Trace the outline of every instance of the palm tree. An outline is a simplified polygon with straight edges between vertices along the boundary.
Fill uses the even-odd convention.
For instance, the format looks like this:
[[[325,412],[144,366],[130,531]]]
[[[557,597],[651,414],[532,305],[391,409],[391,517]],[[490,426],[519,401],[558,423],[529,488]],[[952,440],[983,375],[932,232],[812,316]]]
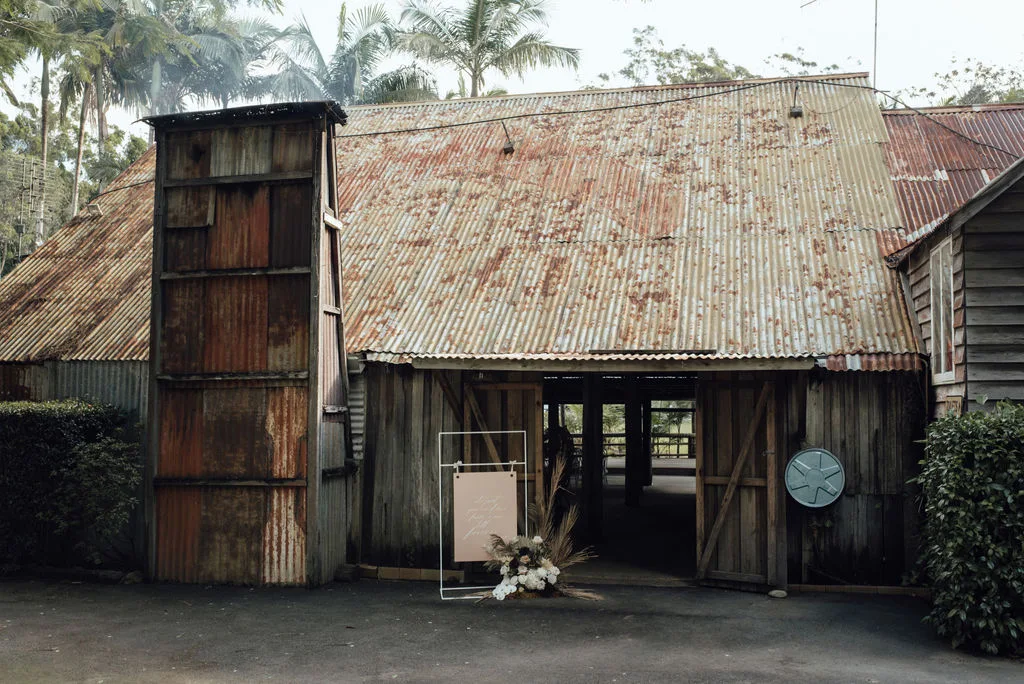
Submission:
[[[401,23],[409,28],[400,35],[400,44],[411,53],[431,62],[449,65],[470,80],[470,97],[477,97],[485,84],[485,74],[494,69],[506,77],[515,76],[522,78],[528,70],[541,66],[567,66],[576,69],[579,63],[579,50],[552,45],[538,28],[546,25],[546,0],[468,0],[462,9],[436,5],[424,0],[407,0],[401,16]]]
[[[273,91],[288,99],[302,100],[328,98],[346,104],[437,99],[433,76],[414,64],[401,67],[383,74],[376,74],[377,68],[394,51],[396,30],[384,7],[379,4],[368,5],[349,15],[343,2],[339,15],[337,44],[330,58],[324,55],[315,41],[307,21],[303,18],[282,34],[282,45],[275,58],[277,72],[266,77],[265,89]]]

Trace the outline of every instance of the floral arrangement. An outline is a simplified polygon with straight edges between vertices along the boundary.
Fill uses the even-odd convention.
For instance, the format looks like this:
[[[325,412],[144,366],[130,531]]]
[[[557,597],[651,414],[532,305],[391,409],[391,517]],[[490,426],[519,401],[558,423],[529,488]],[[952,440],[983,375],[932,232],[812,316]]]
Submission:
[[[503,562],[499,569],[502,579],[492,592],[493,597],[502,601],[510,594],[528,591],[540,593],[553,593],[560,570],[550,560],[550,550],[544,543],[540,536],[534,536],[532,540],[518,536],[506,542],[495,535],[490,551],[494,560]]]
[[[558,580],[563,569],[595,557],[590,548],[576,550],[571,536],[572,530],[579,517],[578,506],[572,505],[556,520],[556,495],[566,474],[566,462],[562,459],[557,459],[552,471],[550,483],[540,500],[530,506],[529,516],[539,534],[531,538],[518,536],[506,541],[497,535],[492,535],[488,552],[491,558],[484,563],[487,569],[499,572],[501,579],[496,588],[480,597],[499,599],[542,596],[570,596],[594,600],[602,598],[595,593],[574,588]]]

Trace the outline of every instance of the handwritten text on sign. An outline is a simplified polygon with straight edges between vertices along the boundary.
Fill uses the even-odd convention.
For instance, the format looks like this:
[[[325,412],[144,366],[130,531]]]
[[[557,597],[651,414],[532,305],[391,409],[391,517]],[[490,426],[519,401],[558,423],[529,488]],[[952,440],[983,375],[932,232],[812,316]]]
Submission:
[[[456,562],[489,560],[485,549],[490,543],[490,535],[496,534],[507,540],[517,535],[516,496],[516,478],[514,472],[503,471],[495,472],[459,473],[454,477],[454,558]]]

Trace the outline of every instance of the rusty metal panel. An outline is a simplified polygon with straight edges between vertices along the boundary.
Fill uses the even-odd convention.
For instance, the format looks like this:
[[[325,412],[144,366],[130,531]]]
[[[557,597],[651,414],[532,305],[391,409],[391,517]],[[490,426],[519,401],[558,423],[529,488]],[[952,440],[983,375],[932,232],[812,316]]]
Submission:
[[[155,510],[157,525],[157,540],[155,576],[158,580],[182,582],[200,582],[198,562],[200,529],[202,516],[202,492],[198,488],[186,487],[158,487],[155,493]]]
[[[305,478],[307,473],[308,388],[302,387],[268,388],[265,431],[271,442],[272,457],[271,477],[280,479]]]
[[[168,137],[168,147],[170,151],[167,162],[167,179],[174,180],[204,178],[210,176],[211,162],[211,131],[182,131],[171,133]]]
[[[272,172],[283,172],[312,171],[313,163],[313,127],[308,123],[277,125],[273,133]]]
[[[207,267],[211,269],[255,268],[269,266],[269,237],[270,221],[269,190],[268,186],[243,185],[217,188],[216,217],[207,237]]]
[[[274,459],[272,436],[267,432],[268,390],[260,387],[204,390],[202,412],[203,475],[224,478],[251,479],[264,479],[272,476],[272,463]]]
[[[262,585],[287,585],[304,584],[306,580],[306,504],[304,488],[272,488],[270,492],[269,510],[263,532],[262,557]]]
[[[215,177],[220,176],[243,176],[265,174],[271,172],[272,160],[271,156],[273,133],[273,126],[250,126],[213,129],[211,137],[212,152],[210,164],[210,175]]]
[[[804,118],[788,119],[793,83],[752,82],[743,93],[724,93],[734,86],[679,86],[357,108],[337,139],[348,350],[420,355],[591,357],[588,352],[609,343],[625,353],[641,343],[655,349],[712,349],[721,358],[916,352],[896,281],[885,274],[876,254],[897,248],[915,235],[907,230],[941,216],[953,182],[936,176],[921,126],[893,127],[907,114],[880,114],[860,74],[800,84]],[[63,228],[48,258],[66,258],[60,270],[34,255],[0,284],[0,334],[0,360],[26,360],[59,353],[60,358],[145,356],[152,188],[124,186],[150,175],[153,156],[149,153],[113,186],[126,188],[98,199],[106,215]],[[1024,109],[950,113],[1005,145],[1024,129],[1007,123]],[[122,290],[113,296],[95,290],[100,271],[80,256],[98,250],[103,239],[121,255],[103,265],[124,268],[129,254],[136,270],[105,276]],[[367,135],[379,131],[469,122],[508,116],[516,153],[504,156],[501,126],[484,124],[389,136]],[[623,106],[699,96],[703,99],[569,116],[553,115],[574,108]],[[897,174],[886,169],[878,149],[888,141],[888,160],[909,159]],[[903,213],[894,204],[885,176],[893,180]],[[290,240],[274,228],[274,249]],[[749,263],[769,264],[756,278]],[[910,202],[924,205],[912,216],[905,217]],[[281,264],[296,263],[281,247]]]
[[[312,190],[309,183],[276,185],[270,188],[270,265],[274,267],[293,267],[310,266],[311,236],[309,221],[312,210]]]
[[[166,211],[165,228],[185,228],[206,227],[212,225],[215,211],[215,196],[214,189],[210,187],[170,187],[165,190]]]
[[[161,396],[158,421],[156,425],[159,432],[159,455],[156,472],[158,477],[198,477],[204,474],[204,462],[203,455],[205,430],[203,404],[203,389],[165,389]]]
[[[15,362],[38,362],[50,360],[146,360],[148,353],[150,263],[151,259],[152,185],[146,182],[151,177],[154,154],[152,149],[111,184],[107,192],[93,201],[99,212],[82,212],[55,234],[0,281],[0,360]]]
[[[267,366],[268,314],[268,284],[266,276],[236,278],[228,277],[208,279],[205,283],[205,295],[203,325],[204,330],[202,363],[204,372],[241,372],[265,370]]]
[[[897,194],[904,227],[899,239],[886,245],[886,254],[893,254],[928,235],[949,216],[965,204],[971,197],[1024,153],[1024,104],[926,108],[920,112],[909,110],[884,110],[883,119],[888,131],[887,160],[893,184]],[[965,136],[984,144],[975,144]],[[1009,155],[992,147],[1004,149]]]
[[[304,275],[297,276],[278,276],[270,280],[268,286],[268,339],[267,366],[269,370],[280,371],[304,370],[308,367],[309,345],[309,277]]]
[[[198,569],[196,581],[234,584],[259,585],[262,566],[263,533],[268,507],[269,490],[265,488],[233,487],[201,488],[202,509],[200,527],[198,535]]]
[[[162,368],[157,369],[161,372],[195,373],[203,370],[202,363],[205,337],[204,312],[207,308],[205,283],[200,280],[180,280],[165,282],[162,294],[164,302],[163,329],[161,340],[161,352]]]
[[[901,219],[885,162],[886,129],[863,76],[838,76],[833,84],[804,82],[799,89],[804,118],[788,117],[794,84],[765,82],[734,93],[729,86],[689,86],[533,96],[352,109],[349,126],[339,131],[339,218],[343,224],[346,336],[349,351],[393,352],[409,356],[500,358],[594,358],[593,350],[712,350],[711,358],[820,356],[832,353],[918,353],[918,344],[901,301],[899,282],[880,259],[880,246],[897,240]],[[508,121],[517,151],[505,156],[501,127],[484,124],[377,137],[375,131],[462,123],[518,114],[531,116]],[[614,109],[569,116],[535,116],[544,113],[591,107]],[[628,108],[647,102],[663,102],[659,106]]]
[[[206,269],[207,238],[208,232],[207,228],[179,228],[167,232],[165,242],[164,269],[169,272],[184,272]]]

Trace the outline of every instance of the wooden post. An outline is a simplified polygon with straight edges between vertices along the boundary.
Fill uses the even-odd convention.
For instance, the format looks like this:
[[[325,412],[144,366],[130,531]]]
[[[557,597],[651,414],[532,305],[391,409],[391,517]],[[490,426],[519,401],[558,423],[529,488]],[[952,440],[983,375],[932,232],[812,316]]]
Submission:
[[[773,382],[766,383],[768,394],[766,413],[766,468],[767,490],[766,496],[767,516],[767,576],[769,585],[778,586],[779,497],[778,457],[777,452],[776,427],[777,410],[775,386]],[[781,536],[786,537],[784,528]]]
[[[644,468],[641,472],[642,475],[641,486],[649,486],[653,484],[653,464],[651,399],[643,399],[641,404],[642,408],[642,451],[644,455]]]
[[[167,142],[167,132],[159,131],[155,134],[159,152],[156,163],[153,232],[153,254],[151,288],[150,348],[148,409],[146,430],[147,450],[144,473],[144,507],[143,514],[146,531],[145,540],[145,575],[148,580],[154,580],[156,573],[157,551],[157,528],[154,480],[156,476],[160,441],[160,409],[157,388],[158,376],[161,372],[162,360],[163,296],[161,277],[164,261],[164,186],[167,164],[166,158]]]
[[[601,377],[593,373],[585,373],[583,381],[583,468],[584,510],[588,538],[594,543],[602,538],[603,477],[602,441],[603,437],[603,407],[601,399]]]
[[[643,426],[642,413],[638,389],[638,378],[634,373],[624,377],[625,387],[625,430],[626,434],[625,479],[625,505],[630,506],[639,506],[643,482],[645,478],[645,466],[643,448]]]
[[[693,456],[695,460],[696,481],[695,492],[696,560],[698,566],[703,553],[706,526],[705,517],[705,509],[706,505],[705,494],[704,474],[706,467],[707,450],[705,446],[704,433],[704,421],[711,406],[705,406],[705,400],[708,395],[702,385],[702,381],[697,381],[694,422],[695,434],[695,450]]]

